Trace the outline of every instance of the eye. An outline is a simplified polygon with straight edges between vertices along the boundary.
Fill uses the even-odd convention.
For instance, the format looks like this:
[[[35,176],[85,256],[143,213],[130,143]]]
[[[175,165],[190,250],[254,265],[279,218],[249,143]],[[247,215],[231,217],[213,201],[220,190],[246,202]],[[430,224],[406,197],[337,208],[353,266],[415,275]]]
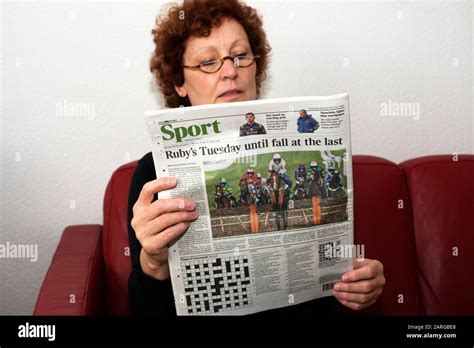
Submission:
[[[209,59],[202,61],[200,65],[204,67],[208,66],[206,67],[213,66],[215,64],[217,64],[217,60],[212,59]]]
[[[240,58],[238,59],[244,58],[248,55],[246,54],[248,53],[244,52],[242,53],[241,53],[233,55],[233,57],[235,57]]]

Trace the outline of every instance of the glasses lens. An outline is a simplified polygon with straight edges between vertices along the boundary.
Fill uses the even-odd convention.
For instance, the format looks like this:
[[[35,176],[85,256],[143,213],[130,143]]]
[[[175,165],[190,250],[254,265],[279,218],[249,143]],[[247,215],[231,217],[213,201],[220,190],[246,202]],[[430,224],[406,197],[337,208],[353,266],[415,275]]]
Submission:
[[[221,67],[223,65],[223,61],[219,60],[215,60],[211,61],[205,62],[200,65],[200,69],[205,72],[209,73],[213,73],[218,71]],[[250,66],[253,62],[254,61],[254,57],[250,56],[240,56],[235,57],[225,57],[233,60],[233,65],[237,68],[242,67],[246,67]]]
[[[216,71],[220,68],[221,64],[221,62],[219,61],[207,61],[209,62],[202,63],[200,66],[203,71],[211,73]]]
[[[240,57],[236,57],[234,60],[234,66],[236,63],[235,64],[236,59],[237,61],[238,62],[236,66],[239,67],[246,67],[250,66],[253,62],[253,60],[254,58],[250,56],[242,56]]]

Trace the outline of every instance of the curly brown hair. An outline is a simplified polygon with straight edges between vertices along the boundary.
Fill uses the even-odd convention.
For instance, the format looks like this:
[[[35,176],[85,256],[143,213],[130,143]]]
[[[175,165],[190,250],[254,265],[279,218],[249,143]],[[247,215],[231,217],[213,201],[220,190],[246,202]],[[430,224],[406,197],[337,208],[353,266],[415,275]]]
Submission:
[[[212,28],[220,26],[224,19],[232,18],[241,24],[247,34],[253,54],[261,57],[257,61],[256,84],[257,96],[259,95],[261,84],[266,77],[266,71],[269,60],[270,47],[263,29],[262,20],[257,11],[238,0],[184,0],[182,5],[172,4],[166,13],[157,17],[155,25],[152,31],[155,49],[150,61],[150,71],[155,75],[156,81],[164,96],[167,107],[191,106],[188,97],[180,97],[175,90],[175,86],[183,86],[184,80],[182,62],[186,40],[191,36],[206,37],[210,35]]]

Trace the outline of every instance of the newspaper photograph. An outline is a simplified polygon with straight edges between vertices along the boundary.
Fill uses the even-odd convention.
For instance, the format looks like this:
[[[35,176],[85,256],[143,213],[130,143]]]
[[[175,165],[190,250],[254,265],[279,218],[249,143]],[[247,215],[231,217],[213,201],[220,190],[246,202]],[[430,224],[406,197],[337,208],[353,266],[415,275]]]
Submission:
[[[169,264],[177,315],[243,315],[293,305],[326,296],[332,296],[332,287],[345,271],[352,270],[352,258],[355,254],[353,243],[353,226],[352,169],[348,94],[341,94],[327,97],[296,97],[196,106],[146,112],[146,120],[152,143],[153,156],[157,177],[166,176],[177,177],[177,188],[159,193],[159,199],[181,197],[190,198],[195,202],[199,217],[182,237],[169,248]]]

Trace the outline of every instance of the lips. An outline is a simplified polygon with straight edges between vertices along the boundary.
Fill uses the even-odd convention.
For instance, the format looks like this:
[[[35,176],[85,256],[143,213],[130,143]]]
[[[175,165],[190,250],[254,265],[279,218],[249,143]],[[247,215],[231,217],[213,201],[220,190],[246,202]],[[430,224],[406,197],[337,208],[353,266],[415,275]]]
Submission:
[[[240,96],[243,92],[242,90],[238,89],[230,89],[232,90],[228,90],[223,93],[219,95],[219,98],[232,98]]]

